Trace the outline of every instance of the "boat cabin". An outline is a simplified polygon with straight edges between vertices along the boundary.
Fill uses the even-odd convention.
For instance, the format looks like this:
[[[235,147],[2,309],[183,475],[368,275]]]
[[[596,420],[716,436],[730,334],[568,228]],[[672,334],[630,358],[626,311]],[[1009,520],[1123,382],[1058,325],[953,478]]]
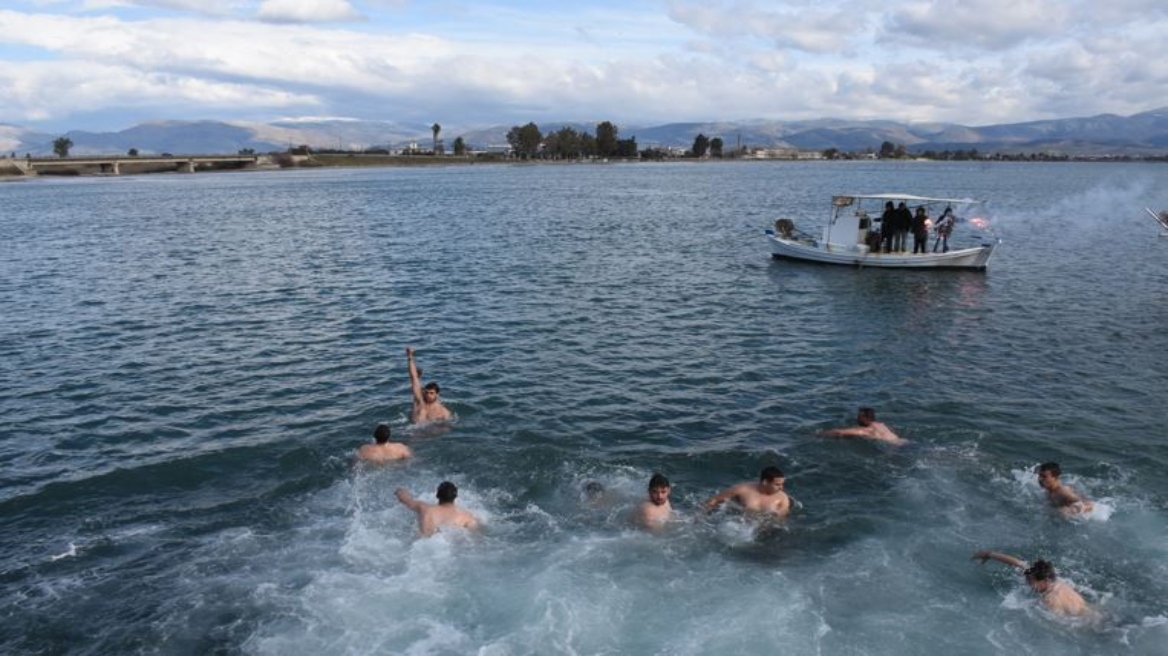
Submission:
[[[832,196],[832,217],[823,230],[822,244],[826,250],[841,250],[864,253],[870,251],[869,234],[874,232],[880,226],[874,226],[872,217],[870,217],[867,210],[861,207],[856,196]]]

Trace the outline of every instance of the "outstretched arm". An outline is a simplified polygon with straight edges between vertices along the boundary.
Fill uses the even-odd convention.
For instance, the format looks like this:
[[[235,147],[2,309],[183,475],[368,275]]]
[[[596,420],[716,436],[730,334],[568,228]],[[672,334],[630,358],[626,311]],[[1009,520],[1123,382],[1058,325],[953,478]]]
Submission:
[[[706,511],[712,511],[722,504],[726,501],[737,496],[739,486],[736,485],[712,497],[703,504]]]
[[[407,507],[416,512],[420,512],[422,506],[421,502],[413,498],[410,492],[404,488],[397,488],[395,491],[395,495],[400,502]]]
[[[819,435],[830,437],[869,437],[869,431],[863,427],[851,427],[847,428],[838,428],[819,431]]]
[[[994,560],[1011,566],[1016,568],[1023,569],[1028,566],[1024,561],[1012,556],[988,550],[979,550],[974,553],[972,559],[980,560],[983,565],[987,560]]]
[[[415,407],[419,407],[423,403],[422,390],[419,373],[415,362],[414,349],[407,346],[406,351],[411,387],[412,396]]]

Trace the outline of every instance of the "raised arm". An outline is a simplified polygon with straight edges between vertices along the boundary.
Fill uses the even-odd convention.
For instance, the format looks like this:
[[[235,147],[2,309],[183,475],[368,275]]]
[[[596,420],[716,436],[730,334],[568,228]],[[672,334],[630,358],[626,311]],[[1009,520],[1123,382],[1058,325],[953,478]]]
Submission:
[[[994,560],[1020,569],[1024,569],[1028,566],[1024,561],[1012,556],[988,550],[977,550],[971,558],[978,560],[983,564],[988,560]]]
[[[414,349],[408,346],[406,349],[408,368],[410,379],[412,396],[415,407],[421,406],[423,402],[421,382],[417,367],[415,363]]]

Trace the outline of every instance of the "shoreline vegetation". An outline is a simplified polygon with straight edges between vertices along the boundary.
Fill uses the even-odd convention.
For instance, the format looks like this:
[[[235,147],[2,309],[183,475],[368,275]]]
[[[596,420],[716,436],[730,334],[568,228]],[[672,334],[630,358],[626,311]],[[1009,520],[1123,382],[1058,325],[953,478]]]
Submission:
[[[431,128],[433,140],[428,149],[415,142],[400,150],[375,146],[359,150],[319,148],[305,144],[288,147],[286,151],[259,153],[252,148],[242,148],[235,154],[144,154],[132,146],[124,156],[108,154],[69,157],[75,142],[66,135],[53,140],[54,158],[25,155],[22,159],[13,152],[0,159],[0,177],[106,175],[154,173],[325,167],[392,167],[447,166],[486,164],[564,164],[638,162],[885,160],[902,161],[1013,161],[1168,162],[1168,153],[1133,155],[1074,155],[1058,152],[980,153],[976,148],[910,151],[908,146],[887,140],[880,144],[846,152],[833,146],[822,150],[803,150],[787,145],[751,146],[738,142],[732,146],[719,137],[697,133],[690,147],[658,145],[640,148],[635,137],[621,138],[619,127],[610,121],[598,122],[594,133],[567,126],[546,133],[533,122],[512,128],[506,135],[506,144],[477,149],[458,136],[448,151],[440,135],[442,127],[437,122]]]
[[[237,163],[199,164],[186,172],[246,170],[252,171],[315,168],[352,168],[505,165],[568,165],[626,163],[649,163],[750,162],[865,161],[924,162],[940,161],[995,162],[1128,162],[1159,163],[1168,162],[1168,157],[1013,157],[1000,155],[944,158],[909,155],[886,157],[876,153],[851,154],[847,157],[830,156],[826,153],[788,153],[783,156],[749,155],[695,157],[688,153],[684,156],[650,157],[583,157],[567,158],[521,157],[503,153],[444,154],[422,153],[400,154],[333,151],[314,152],[302,147],[288,152],[256,155],[254,163],[244,165]],[[192,156],[166,155],[173,163],[158,163],[159,157],[143,156],[140,164],[134,156],[83,156],[54,159],[38,158],[23,160],[16,158],[0,158],[0,178],[9,180],[43,176],[60,177],[176,173],[182,170],[181,164]],[[67,164],[73,160],[119,162],[121,173],[111,173],[100,165],[80,162],[74,167]],[[52,163],[52,168],[36,170],[36,162]]]

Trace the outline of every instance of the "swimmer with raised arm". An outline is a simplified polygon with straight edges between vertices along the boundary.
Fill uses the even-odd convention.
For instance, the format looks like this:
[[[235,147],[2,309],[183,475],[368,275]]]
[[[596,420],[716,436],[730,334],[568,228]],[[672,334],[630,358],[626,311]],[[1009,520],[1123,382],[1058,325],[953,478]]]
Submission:
[[[437,488],[437,504],[429,504],[413,498],[410,492],[404,488],[397,488],[395,494],[398,500],[417,514],[419,533],[424,537],[430,537],[442,527],[455,527],[479,532],[481,525],[473,515],[455,505],[458,490],[454,483],[445,480]]]
[[[391,461],[406,459],[412,457],[412,452],[408,446],[404,444],[390,441],[391,434],[390,427],[383,423],[377,425],[373,433],[375,443],[362,445],[356,454],[359,460],[379,465],[385,464]]]
[[[858,426],[832,429],[820,431],[820,435],[830,437],[859,437],[896,445],[905,445],[908,441],[900,437],[883,423],[876,420],[875,410],[870,407],[862,407],[858,409],[857,420]]]
[[[415,424],[449,421],[453,415],[439,400],[440,388],[436,382],[429,382],[423,387],[421,383],[419,370],[415,362],[414,349],[407,347],[406,351],[409,371],[413,404],[411,415],[411,422]]]
[[[1056,462],[1048,462],[1040,465],[1036,468],[1039,485],[1046,491],[1051,504],[1057,508],[1062,515],[1066,517],[1091,512],[1094,507],[1093,503],[1080,497],[1070,486],[1064,484],[1060,481],[1061,469]]]
[[[706,501],[703,507],[708,511],[712,511],[728,500],[734,500],[741,508],[749,513],[768,516],[782,520],[790,514],[790,499],[784,491],[785,476],[778,467],[768,466],[761,471],[759,483],[742,483],[733,486]]]
[[[1093,616],[1097,615],[1097,611],[1088,604],[1079,593],[1066,582],[1058,580],[1054,568],[1048,561],[1040,560],[1031,565],[1013,556],[987,550],[979,550],[971,557],[984,563],[988,560],[994,560],[1022,570],[1028,584],[1040,597],[1042,604],[1051,611],[1059,615],[1076,617]]]
[[[672,516],[672,509],[669,499],[671,491],[671,484],[665,476],[659,473],[654,473],[648,484],[648,499],[642,502],[636,510],[635,521],[639,527],[652,531],[659,531]]]

